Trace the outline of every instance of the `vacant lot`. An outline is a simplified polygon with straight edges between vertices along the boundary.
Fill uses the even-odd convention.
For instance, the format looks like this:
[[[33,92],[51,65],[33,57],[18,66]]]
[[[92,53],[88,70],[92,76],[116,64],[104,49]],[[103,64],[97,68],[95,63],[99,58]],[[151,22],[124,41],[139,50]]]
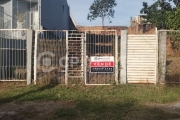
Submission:
[[[19,119],[39,119],[43,119],[52,120],[56,119],[65,120],[69,119],[78,120],[117,120],[121,119],[126,120],[176,120],[180,119],[180,106],[178,102],[180,99],[180,86],[140,85],[113,86],[87,86],[73,85],[69,86],[49,85],[40,86],[8,85],[4,84],[0,86],[0,119],[6,119],[10,120]]]

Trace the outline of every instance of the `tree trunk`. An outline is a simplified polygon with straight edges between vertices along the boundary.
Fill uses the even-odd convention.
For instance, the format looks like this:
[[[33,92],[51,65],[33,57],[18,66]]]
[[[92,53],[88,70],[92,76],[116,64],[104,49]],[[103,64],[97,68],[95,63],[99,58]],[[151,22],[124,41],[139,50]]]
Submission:
[[[104,31],[104,17],[102,17],[102,25]]]

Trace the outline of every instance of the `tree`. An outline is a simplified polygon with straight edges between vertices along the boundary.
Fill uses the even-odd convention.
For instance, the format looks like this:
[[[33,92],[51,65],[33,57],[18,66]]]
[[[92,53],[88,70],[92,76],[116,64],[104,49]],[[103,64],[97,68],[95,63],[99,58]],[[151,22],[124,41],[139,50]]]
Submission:
[[[175,10],[174,8],[172,12],[168,12],[167,19],[167,25],[169,29],[176,30],[180,29],[180,7],[179,6],[175,8]]]
[[[104,21],[106,17],[108,18],[110,23],[113,22],[109,19],[112,17],[112,18],[114,17],[114,13],[115,13],[114,9],[113,9],[117,4],[115,0],[94,0],[94,4],[93,2],[89,9],[90,11],[88,15],[87,19],[91,21],[97,19],[95,18],[101,17],[102,19],[102,25],[104,28]]]
[[[141,14],[145,14],[146,23],[147,22],[149,22],[156,25],[158,29],[167,29],[167,15],[170,14],[168,13],[172,11],[172,7],[170,3],[165,0],[157,0],[156,2],[149,6],[146,2],[143,2],[143,7],[140,12]]]

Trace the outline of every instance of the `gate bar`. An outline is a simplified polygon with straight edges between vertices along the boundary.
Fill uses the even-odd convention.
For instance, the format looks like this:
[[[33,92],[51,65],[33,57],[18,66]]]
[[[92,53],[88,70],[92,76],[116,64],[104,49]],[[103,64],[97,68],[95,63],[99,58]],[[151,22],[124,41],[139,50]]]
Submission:
[[[38,32],[40,31],[36,31],[35,34],[35,40],[34,53],[34,83],[36,86],[37,82],[37,46]]]

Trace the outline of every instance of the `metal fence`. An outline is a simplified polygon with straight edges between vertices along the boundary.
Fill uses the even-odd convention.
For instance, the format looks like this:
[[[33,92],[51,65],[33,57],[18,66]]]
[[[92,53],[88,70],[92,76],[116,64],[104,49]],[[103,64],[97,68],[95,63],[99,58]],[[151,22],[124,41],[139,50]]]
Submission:
[[[180,83],[180,31],[172,30],[162,30],[160,31],[159,32],[159,51],[160,55],[159,60],[159,74],[161,82],[166,83]]]
[[[158,70],[159,74],[159,78],[161,82],[170,83],[180,83],[179,64],[179,41],[180,31],[159,31],[158,35],[159,37],[159,46],[155,46],[157,45],[157,38],[156,34],[149,36],[143,35],[140,39],[139,36],[134,36],[131,40],[128,35],[123,33],[121,35],[122,38],[118,37],[116,31],[112,30],[104,30],[76,31],[50,30],[36,30],[35,35],[29,30],[22,29],[18,30],[8,29],[0,29],[0,81],[25,81],[31,76],[28,71],[33,65],[34,69],[32,77],[35,83],[40,84],[58,83],[59,84],[79,84],[81,83],[87,85],[105,85],[118,84],[120,80],[122,84],[126,84],[130,74],[127,74],[132,66],[134,72],[133,74],[134,78],[137,76],[142,76],[144,81],[145,70],[143,70],[153,66],[153,78],[156,79],[156,71]],[[32,51],[32,47],[33,47],[33,53],[34,62],[28,61],[26,56],[32,56],[28,53]],[[156,53],[157,47],[159,47],[159,65],[157,70],[156,68],[157,52]],[[143,69],[138,74],[137,72],[141,66]],[[153,56],[153,61],[150,61],[150,56]],[[154,83],[158,81],[146,82],[147,83]],[[32,41],[34,46],[29,45]],[[26,64],[30,62],[30,67]],[[146,74],[150,74],[148,70]],[[138,57],[132,57],[136,55]],[[134,69],[135,66],[138,69]],[[122,47],[121,52],[120,47]],[[120,57],[122,57],[121,62]],[[135,81],[134,83],[139,83]],[[127,57],[131,56],[131,58]]]
[[[26,38],[26,30],[10,30],[0,29],[0,66],[0,81],[26,81],[26,74],[27,76],[26,69]],[[21,35],[22,31],[25,35],[23,36]]]
[[[35,37],[34,56],[34,79],[35,83],[39,84],[46,83],[44,84],[50,83],[66,84],[65,77],[65,67],[66,49],[66,35],[67,31],[52,31],[40,30],[36,30]]]

